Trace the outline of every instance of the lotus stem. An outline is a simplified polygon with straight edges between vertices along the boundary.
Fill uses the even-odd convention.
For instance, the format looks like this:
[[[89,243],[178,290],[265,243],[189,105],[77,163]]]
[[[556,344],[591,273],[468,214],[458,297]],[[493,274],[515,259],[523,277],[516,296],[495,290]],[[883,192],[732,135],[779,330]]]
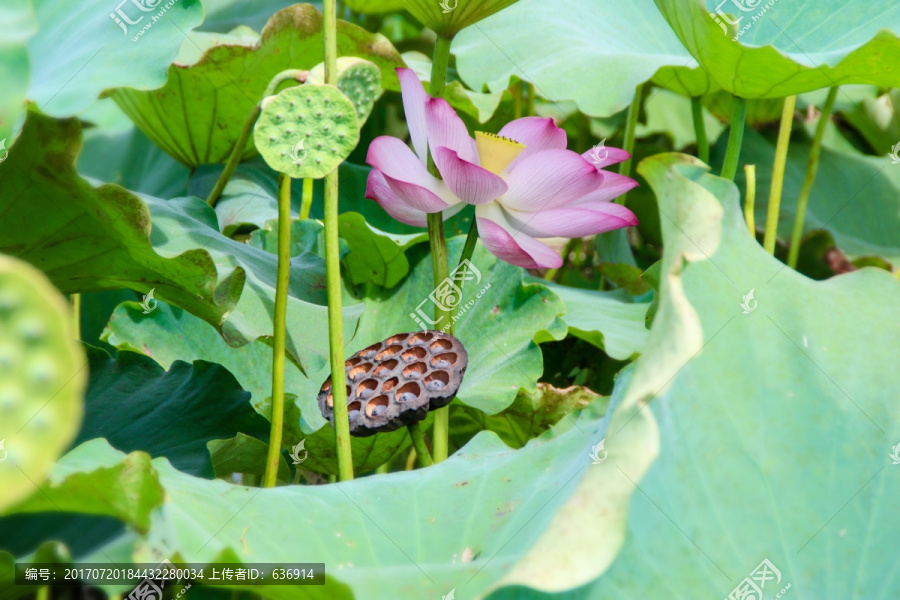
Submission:
[[[726,153],[721,173],[721,177],[728,179],[733,181],[737,172],[739,161],[743,135],[744,134],[746,114],[746,99],[735,96]]]
[[[434,460],[429,452],[419,423],[415,422],[407,426],[419,463],[421,467],[434,466]]]
[[[280,173],[279,180],[278,213],[278,230],[277,249],[278,255],[276,288],[274,314],[274,330],[272,376],[272,404],[270,436],[263,487],[272,487],[276,485],[281,452],[284,416],[284,374],[287,300],[290,272],[290,213],[291,177]]]
[[[691,99],[693,124],[695,132],[696,141],[697,145],[698,157],[704,163],[709,163],[709,143],[703,118],[703,107],[700,97],[692,97]]]
[[[261,101],[254,106],[245,123],[222,172],[206,201],[209,206],[215,207],[241,159],[255,124],[261,112]],[[308,75],[308,71],[290,69],[278,73],[270,82],[263,94],[263,99],[274,94],[277,89],[284,81],[291,80],[304,83]]]
[[[643,96],[643,83],[636,87],[633,101],[628,109],[627,116],[626,127],[624,135],[624,149],[631,155],[634,150],[635,134]],[[619,167],[619,173],[626,176],[630,176],[632,161],[630,156],[627,160],[622,162]],[[627,194],[623,194],[616,199],[617,204],[625,205]]]
[[[314,180],[311,178],[304,178],[302,186],[302,198],[299,216],[299,220],[305,220],[309,218],[309,215],[313,198],[313,186]]]
[[[449,275],[446,243],[443,225],[443,215],[439,213],[429,213],[427,219],[430,247],[432,256],[433,280],[436,289]],[[442,97],[445,87],[447,70],[449,65],[451,40],[439,36],[435,45],[429,91],[431,97]],[[439,463],[447,458],[449,449],[449,406],[434,410],[433,446],[434,462]],[[435,303],[435,312],[436,328],[440,329],[445,319],[449,321],[449,313]],[[429,150],[428,161],[429,172],[440,179],[440,175]]]
[[[536,92],[534,84],[527,81],[525,84],[528,95],[527,96],[527,112],[526,116],[534,116]]]
[[[767,208],[767,215],[763,246],[766,251],[774,255],[777,236],[777,231],[785,168],[792,127],[796,99],[796,95],[786,97],[784,100],[780,126],[776,146],[769,200]]]
[[[342,326],[342,293],[339,248],[338,215],[338,168],[325,175],[324,186],[324,210],[326,261],[326,279],[328,310],[330,358],[336,444],[340,481],[352,480],[354,476],[346,394],[344,359],[344,344]],[[336,85],[337,78],[336,11],[335,0],[324,0],[323,7],[324,18],[325,64],[325,84]]]
[[[755,237],[755,215],[756,177],[755,165],[749,164],[744,166],[746,178],[746,195],[744,209],[744,214],[747,225],[751,235]]]
[[[806,212],[811,191],[816,178],[819,162],[823,137],[834,106],[839,86],[835,86],[830,89],[818,121],[810,152],[805,177],[798,198],[788,257],[788,265],[792,268],[796,268],[802,236]]]
[[[521,80],[512,86],[511,91],[513,98],[514,105],[513,108],[513,113],[514,119],[520,119],[523,115],[523,85]]]

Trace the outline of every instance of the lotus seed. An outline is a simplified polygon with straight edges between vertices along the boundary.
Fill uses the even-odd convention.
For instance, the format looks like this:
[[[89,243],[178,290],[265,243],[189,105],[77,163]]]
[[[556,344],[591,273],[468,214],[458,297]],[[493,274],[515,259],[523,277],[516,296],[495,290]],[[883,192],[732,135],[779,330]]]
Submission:
[[[348,414],[348,418],[351,422],[352,421],[356,420],[359,416],[361,411],[357,410],[350,410]]]
[[[276,141],[276,136],[272,135],[273,136],[270,136],[269,140],[272,142]]]
[[[438,390],[444,388],[444,383],[437,379],[427,382],[426,387],[431,390]]]
[[[310,97],[307,97],[306,100],[307,104],[311,104],[312,100]]]
[[[372,415],[377,417],[381,414],[386,411],[386,406],[382,405],[378,405],[374,407],[372,411]]]
[[[328,104],[330,102],[329,98],[325,97],[323,100],[325,104]]]
[[[336,120],[340,120],[342,117],[342,113],[340,112],[336,112],[338,113],[335,113],[334,117]]]
[[[322,160],[320,157],[317,157],[315,160],[316,163],[319,164],[323,161]]]
[[[331,148],[331,152],[332,154],[336,154],[337,152],[337,148],[333,148],[335,147]]]
[[[342,131],[338,133],[338,137],[342,139],[345,137],[345,132]]]
[[[317,117],[321,117],[322,115],[322,111],[317,111],[316,114]]]
[[[276,113],[276,119],[281,120],[283,117],[281,113]]]
[[[286,131],[287,134],[292,134],[293,130],[291,128],[287,128]]]
[[[326,125],[323,127],[323,131],[327,132],[328,131],[330,130],[330,126]]]
[[[289,103],[289,104],[291,107],[295,106],[295,101],[291,100]]]
[[[317,143],[316,146],[317,149],[321,150],[322,148],[322,143]]]
[[[407,402],[412,401],[416,399],[416,395],[410,392],[405,392],[398,397],[398,401],[403,402]]]

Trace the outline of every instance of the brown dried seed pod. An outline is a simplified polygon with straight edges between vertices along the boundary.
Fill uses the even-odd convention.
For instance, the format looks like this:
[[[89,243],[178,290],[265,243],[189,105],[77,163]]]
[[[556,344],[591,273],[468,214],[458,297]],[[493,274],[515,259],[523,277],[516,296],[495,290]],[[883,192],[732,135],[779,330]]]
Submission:
[[[460,387],[467,366],[468,356],[463,344],[456,338],[443,332],[432,330],[397,334],[357,352],[345,362],[348,413],[351,435],[363,437],[394,430],[425,418],[428,411],[443,407],[450,403]],[[330,376],[324,382],[318,395],[319,406],[324,417],[334,425],[332,386]]]

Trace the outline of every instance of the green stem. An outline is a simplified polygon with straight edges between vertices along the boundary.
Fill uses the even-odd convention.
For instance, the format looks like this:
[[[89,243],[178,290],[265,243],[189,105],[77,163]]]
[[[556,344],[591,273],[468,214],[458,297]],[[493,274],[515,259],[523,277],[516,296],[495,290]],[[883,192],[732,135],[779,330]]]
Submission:
[[[299,216],[299,220],[304,220],[308,219],[313,197],[313,186],[314,180],[311,178],[305,178],[303,181],[302,194],[302,198]]]
[[[434,462],[428,450],[419,422],[415,422],[408,425],[407,427],[415,449],[420,466],[424,467],[433,466]]]
[[[278,222],[278,232],[277,247],[278,253],[274,319],[273,361],[272,366],[272,404],[270,437],[263,488],[276,486],[281,451],[284,414],[284,374],[287,296],[288,292],[290,272],[290,214],[291,180],[289,175],[279,174]]]
[[[635,134],[642,101],[643,95],[643,83],[636,87],[633,101],[629,107],[627,114],[626,128],[624,135],[624,149],[631,155],[634,150]],[[619,167],[619,173],[626,176],[630,176],[631,170],[632,159],[630,156],[627,160],[622,162]],[[626,193],[615,199],[618,204],[624,205],[626,201]]]
[[[73,316],[73,330],[76,341],[81,339],[81,320],[80,322],[82,298],[80,293],[71,294],[71,300]]]
[[[520,119],[523,115],[523,86],[521,80],[512,86],[511,90],[512,96],[513,94],[514,108],[513,113],[514,119]]]
[[[805,178],[798,196],[796,213],[792,233],[788,258],[788,265],[792,268],[796,268],[798,258],[806,212],[811,191],[816,178],[821,150],[822,140],[833,109],[838,89],[837,85],[830,89],[818,121],[810,151]]]
[[[734,97],[734,103],[727,146],[726,153],[721,174],[722,177],[733,181],[737,171],[745,125],[746,113],[746,100],[738,97]]]
[[[432,256],[433,278],[434,287],[436,288],[449,276],[445,235],[443,227],[443,217],[441,213],[429,213],[427,219],[430,247]],[[449,65],[451,40],[438,36],[434,51],[429,92],[432,97],[442,97],[445,87],[447,70]],[[434,462],[439,463],[447,458],[449,450],[449,405],[434,411],[435,416],[433,432],[433,442]],[[449,321],[449,313],[436,304],[435,309],[436,328],[441,330],[445,319]],[[429,150],[428,161],[429,172],[436,177],[441,177]]]
[[[338,170],[335,169],[324,177],[324,213],[326,256],[326,280],[328,308],[330,359],[336,444],[340,481],[353,480],[353,465],[346,395],[344,359],[343,355],[344,345],[342,326],[342,296],[339,248],[338,217]],[[325,84],[335,85],[337,80],[337,56],[335,0],[324,0]]]
[[[386,474],[390,472],[390,462],[386,462],[381,465],[375,469],[375,473],[378,474]]]
[[[698,158],[705,163],[709,164],[709,143],[703,118],[703,106],[700,97],[692,97],[691,101],[693,122],[698,152]]]
[[[40,586],[36,592],[36,597],[35,595],[36,600],[49,600],[49,596],[50,586]]]
[[[774,255],[777,236],[777,229],[785,168],[792,126],[796,100],[796,96],[789,96],[784,99],[781,121],[776,146],[769,200],[767,208],[767,215],[763,246],[765,250]]]
[[[536,95],[535,86],[531,83],[526,83],[526,88],[528,93],[527,98],[527,116],[534,116],[535,112],[535,99]]]
[[[261,111],[261,103],[257,103],[245,123],[220,176],[206,201],[209,206],[215,207],[241,159],[252,131]],[[284,81],[291,80],[302,82],[306,80],[309,71],[290,69],[278,73],[270,82],[263,94],[263,99],[274,94],[277,89]]]
[[[755,165],[749,164],[744,166],[746,178],[746,195],[744,209],[744,214],[747,225],[751,235],[755,237],[756,233],[755,228],[755,211],[756,181],[756,176]]]

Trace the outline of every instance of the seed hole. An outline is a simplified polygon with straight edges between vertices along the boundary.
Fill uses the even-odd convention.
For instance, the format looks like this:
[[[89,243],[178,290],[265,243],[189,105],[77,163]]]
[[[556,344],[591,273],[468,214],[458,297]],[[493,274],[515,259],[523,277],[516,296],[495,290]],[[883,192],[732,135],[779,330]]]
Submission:
[[[432,366],[439,369],[448,368],[456,363],[458,356],[454,353],[446,353],[434,357],[431,361]]]
[[[406,367],[403,371],[403,376],[410,379],[417,379],[421,377],[426,373],[428,369],[426,364],[421,362],[417,362],[419,363],[414,363]]]
[[[361,378],[371,370],[373,365],[370,363],[362,363],[352,368],[349,373],[349,376],[352,381],[355,381]]]
[[[361,409],[361,403],[357,401],[352,403],[348,405],[348,420],[352,422],[357,419],[360,415]]]
[[[389,405],[389,399],[387,395],[382,395],[368,401],[366,405],[366,414],[370,417],[377,417],[386,411]]]
[[[409,344],[412,345],[420,345],[425,343],[429,341],[433,338],[433,333],[423,332],[417,334],[410,339]]]
[[[378,386],[378,381],[374,379],[368,379],[363,381],[358,385],[357,390],[357,395],[360,399],[365,400],[374,395],[375,391]]]
[[[429,375],[425,379],[425,387],[429,390],[434,391],[444,389],[449,384],[450,378],[448,373],[441,371],[436,371]]]
[[[388,392],[394,389],[399,382],[399,380],[395,377],[384,382],[382,386],[382,391]]]
[[[369,358],[373,357],[378,350],[382,347],[382,343],[378,343],[370,346],[361,351],[360,354],[365,358]]]
[[[391,371],[397,366],[398,362],[396,359],[392,359],[381,364],[376,368],[373,374],[375,377],[379,377],[385,375]]]
[[[419,360],[424,359],[427,355],[427,350],[422,346],[412,348],[406,351],[401,355],[404,361],[409,362],[415,360]]]
[[[398,402],[410,402],[416,400],[419,396],[421,390],[418,384],[414,382],[407,383],[397,390],[396,397]]]
[[[363,360],[361,356],[355,356],[345,361],[345,368],[349,368],[358,364]]]
[[[322,391],[326,391],[331,390],[332,385],[330,376],[329,376],[324,383],[322,387]]]
[[[440,338],[431,343],[430,347],[433,352],[437,352],[444,351],[452,349],[453,345],[451,341],[447,339]]]
[[[330,392],[327,397],[327,405],[329,408],[333,408],[333,396]]]
[[[389,338],[385,342],[386,344],[391,345],[399,343],[405,340],[409,337],[409,333],[400,333],[402,334],[397,334]]]
[[[400,345],[391,345],[383,350],[383,351],[376,355],[375,360],[380,361],[386,358],[393,357],[404,348]]]

